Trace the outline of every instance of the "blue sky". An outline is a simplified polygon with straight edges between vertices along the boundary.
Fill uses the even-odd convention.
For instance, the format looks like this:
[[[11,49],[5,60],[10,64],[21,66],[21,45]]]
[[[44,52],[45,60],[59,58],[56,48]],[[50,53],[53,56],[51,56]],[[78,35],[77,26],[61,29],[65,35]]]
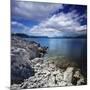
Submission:
[[[18,1],[12,0],[11,9],[11,31],[15,33],[23,33],[33,36],[46,36],[51,37],[58,36],[56,37],[63,36],[70,36],[77,35],[86,34],[87,26],[87,7],[83,5],[71,5],[67,4],[53,3],[43,3],[42,1],[42,3],[26,1]]]

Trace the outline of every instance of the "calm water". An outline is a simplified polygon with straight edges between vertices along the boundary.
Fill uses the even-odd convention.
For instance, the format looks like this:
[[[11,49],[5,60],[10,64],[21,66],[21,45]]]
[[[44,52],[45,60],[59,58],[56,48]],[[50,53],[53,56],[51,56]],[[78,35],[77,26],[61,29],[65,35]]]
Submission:
[[[62,38],[64,39],[60,38],[61,39],[57,38],[53,39],[55,38],[31,38],[28,40],[32,41],[36,41],[36,42],[41,44],[41,46],[47,46],[48,48],[48,54],[52,56],[53,55],[61,55],[75,57],[77,58],[82,56],[83,52],[84,54],[88,51],[86,51],[87,47],[86,49],[87,45],[87,40],[84,38],[80,38],[72,39],[68,38],[70,39]]]
[[[70,38],[72,39],[68,38],[69,39],[65,38],[29,38],[31,39],[27,39],[31,41],[36,41],[36,42],[41,44],[41,46],[48,46],[48,52],[47,56],[64,56],[68,58],[72,58],[72,60],[73,60],[83,67],[84,66],[85,68],[87,61],[86,63],[87,59],[87,39],[83,38]]]

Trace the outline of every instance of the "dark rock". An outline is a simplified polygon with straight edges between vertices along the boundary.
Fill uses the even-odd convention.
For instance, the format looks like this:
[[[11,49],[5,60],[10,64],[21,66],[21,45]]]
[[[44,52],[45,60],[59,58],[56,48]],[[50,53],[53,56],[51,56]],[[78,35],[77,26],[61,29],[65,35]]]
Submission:
[[[34,69],[32,68],[28,59],[27,52],[17,51],[18,52],[13,52],[15,53],[11,55],[11,83],[20,83],[25,79],[29,77],[34,75]]]

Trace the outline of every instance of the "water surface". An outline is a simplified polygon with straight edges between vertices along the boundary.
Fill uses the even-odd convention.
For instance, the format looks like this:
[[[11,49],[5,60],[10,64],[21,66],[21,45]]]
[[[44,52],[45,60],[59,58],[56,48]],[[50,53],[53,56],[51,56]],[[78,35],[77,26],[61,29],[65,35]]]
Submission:
[[[40,43],[41,46],[47,46],[48,48],[48,52],[47,56],[49,57],[54,56],[64,56],[68,58],[66,59],[71,59],[75,61],[76,63],[80,65],[80,67],[85,68],[83,67],[87,67],[86,62],[87,64],[87,39],[85,38],[28,38],[29,41],[34,41],[38,43]]]

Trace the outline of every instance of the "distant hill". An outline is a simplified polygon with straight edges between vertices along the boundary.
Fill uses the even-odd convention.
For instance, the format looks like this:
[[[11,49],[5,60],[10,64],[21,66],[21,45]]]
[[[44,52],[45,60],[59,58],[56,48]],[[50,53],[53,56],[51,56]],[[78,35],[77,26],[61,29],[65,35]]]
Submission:
[[[50,37],[53,38],[87,38],[87,37],[86,33],[85,35],[79,35],[73,36],[69,36],[57,37]]]
[[[49,38],[46,36],[30,36],[26,34],[22,33],[12,33],[11,36],[17,36],[23,38],[41,38],[39,37],[44,38]]]
[[[87,34],[83,34],[85,35],[79,35],[74,38],[87,38]]]
[[[41,36],[30,36],[26,34],[22,33],[12,33],[11,36],[17,36],[23,38],[63,38],[61,39],[66,38],[87,38],[87,34],[81,35],[69,36],[57,37],[53,37]]]
[[[12,33],[11,36],[16,36],[24,38],[30,38],[30,36],[23,33]]]

